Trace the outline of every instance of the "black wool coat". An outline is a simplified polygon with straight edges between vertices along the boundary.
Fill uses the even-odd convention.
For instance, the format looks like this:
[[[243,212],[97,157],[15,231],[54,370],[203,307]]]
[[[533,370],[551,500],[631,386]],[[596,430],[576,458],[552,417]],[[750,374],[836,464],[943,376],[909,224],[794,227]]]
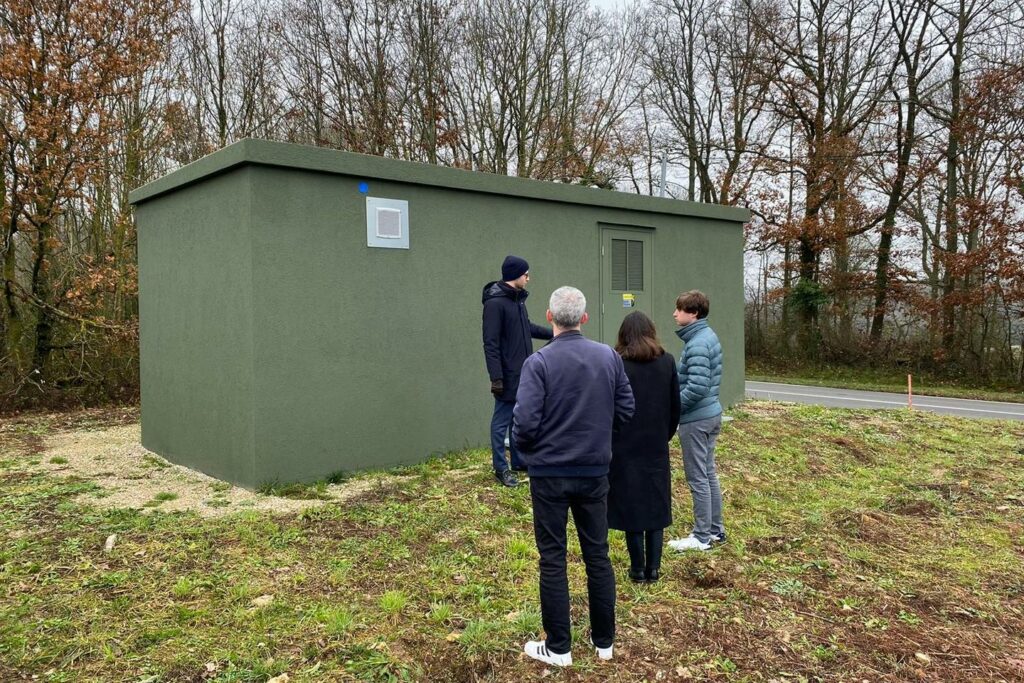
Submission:
[[[671,524],[671,467],[668,444],[678,427],[680,412],[680,392],[676,366],[673,356],[666,353],[647,363],[624,360],[625,371],[631,385],[635,400],[635,410],[632,420],[613,433],[611,466],[609,472],[608,519],[610,528],[626,531],[662,530]]]

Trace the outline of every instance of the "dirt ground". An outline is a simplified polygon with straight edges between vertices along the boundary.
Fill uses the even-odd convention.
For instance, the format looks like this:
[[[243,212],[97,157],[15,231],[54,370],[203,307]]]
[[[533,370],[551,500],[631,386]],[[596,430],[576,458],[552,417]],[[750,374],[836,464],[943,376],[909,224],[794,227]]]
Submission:
[[[295,499],[263,494],[245,489],[170,462],[141,446],[140,428],[138,423],[88,431],[61,432],[42,438],[40,466],[58,476],[79,477],[93,482],[103,489],[101,493],[83,494],[90,504],[103,508],[131,508],[146,511],[159,509],[164,512],[191,510],[203,516],[214,517],[247,509],[286,515],[329,502],[341,502],[359,495],[380,484],[379,478],[355,480],[325,487],[323,499]]]

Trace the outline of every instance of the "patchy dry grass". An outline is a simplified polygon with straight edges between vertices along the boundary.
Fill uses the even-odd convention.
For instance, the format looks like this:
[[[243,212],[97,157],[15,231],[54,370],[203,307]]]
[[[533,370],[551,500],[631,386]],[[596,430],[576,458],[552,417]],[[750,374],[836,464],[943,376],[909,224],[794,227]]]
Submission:
[[[627,557],[621,535],[613,533],[611,550],[620,577],[616,660],[601,664],[586,646],[585,577],[575,544],[570,567],[576,639],[574,670],[551,672],[519,657],[520,644],[540,630],[528,490],[495,487],[483,451],[464,452],[388,474],[374,473],[307,491],[282,491],[309,501],[243,492],[170,465],[137,446],[136,416],[89,413],[20,417],[0,424],[0,680],[103,681],[262,681],[287,672],[292,681],[523,681],[541,677],[562,681],[728,680],[733,681],[1016,681],[1024,675],[1024,426],[913,413],[831,410],[750,401],[735,412],[718,446],[730,542],[708,555],[666,556],[661,583],[637,588],[625,579]],[[676,534],[684,533],[690,518],[685,481],[676,474]],[[96,455],[111,459],[93,469]]]

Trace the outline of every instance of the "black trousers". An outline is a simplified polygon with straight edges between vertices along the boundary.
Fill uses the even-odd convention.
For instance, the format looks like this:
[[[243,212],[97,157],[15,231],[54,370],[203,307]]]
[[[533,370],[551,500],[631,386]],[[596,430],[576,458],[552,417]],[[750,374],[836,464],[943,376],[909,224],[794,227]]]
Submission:
[[[540,596],[543,627],[547,635],[547,648],[554,653],[563,654],[571,650],[570,621],[570,602],[566,564],[568,511],[572,512],[586,569],[592,642],[600,648],[613,645],[615,628],[615,579],[609,556],[607,516],[607,496],[609,488],[607,477],[590,478],[533,476],[530,480],[535,536],[540,558]]]

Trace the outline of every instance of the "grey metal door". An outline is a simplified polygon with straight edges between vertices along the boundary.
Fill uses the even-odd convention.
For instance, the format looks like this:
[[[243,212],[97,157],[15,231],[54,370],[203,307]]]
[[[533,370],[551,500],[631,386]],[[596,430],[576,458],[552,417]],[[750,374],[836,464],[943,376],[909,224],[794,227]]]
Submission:
[[[619,226],[610,226],[601,224],[601,341],[614,346],[618,331],[622,321],[627,314],[635,310],[642,310],[654,319],[653,307],[656,303],[652,290],[652,255],[654,234],[652,230]]]

